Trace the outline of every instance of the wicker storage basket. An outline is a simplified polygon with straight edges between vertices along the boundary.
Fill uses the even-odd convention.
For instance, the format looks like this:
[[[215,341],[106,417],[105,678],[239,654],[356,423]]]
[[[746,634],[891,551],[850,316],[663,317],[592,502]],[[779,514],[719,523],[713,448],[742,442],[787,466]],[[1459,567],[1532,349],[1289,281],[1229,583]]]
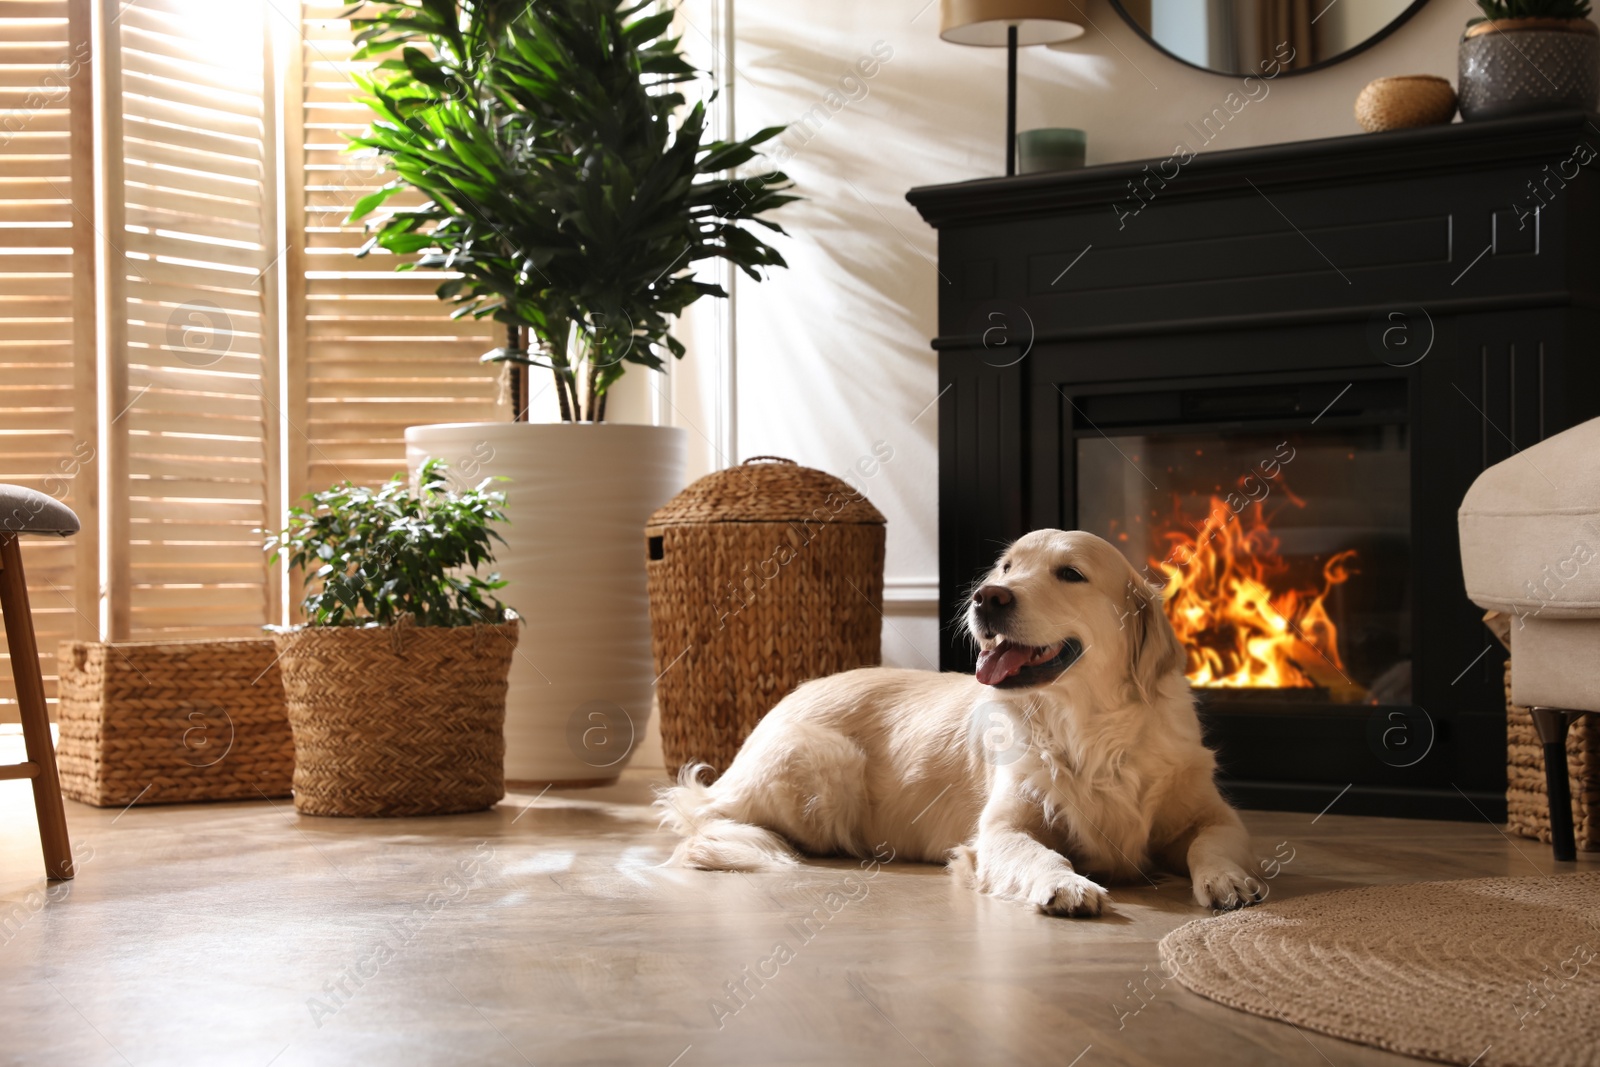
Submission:
[[[1519,835],[1550,843],[1549,807],[1542,745],[1528,709],[1510,703],[1510,663],[1505,667],[1508,716],[1508,826]],[[1577,846],[1584,850],[1600,850],[1600,723],[1593,714],[1579,717],[1568,730],[1567,753],[1573,800],[1573,816]]]
[[[294,756],[274,642],[266,638],[180,642],[62,643],[59,647],[58,763],[65,796],[98,806],[271,798],[289,796]]]
[[[831,475],[773,457],[758,457],[696,481],[652,516],[646,530],[647,570],[663,749],[669,771],[695,761],[710,764],[720,775],[759,720],[799,682],[880,662],[885,535],[884,518],[857,490]]]
[[[517,622],[498,625],[448,628],[401,625],[381,628],[310,627],[277,635],[288,715],[295,738],[294,803],[304,814],[346,816],[398,816],[447,814],[488,809],[503,797],[504,723],[508,676],[519,633]]]

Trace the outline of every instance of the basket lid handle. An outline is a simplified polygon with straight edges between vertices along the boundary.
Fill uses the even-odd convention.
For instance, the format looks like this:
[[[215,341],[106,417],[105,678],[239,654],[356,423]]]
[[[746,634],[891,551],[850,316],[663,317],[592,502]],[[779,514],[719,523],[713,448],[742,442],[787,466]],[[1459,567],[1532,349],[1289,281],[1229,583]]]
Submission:
[[[743,461],[741,465],[748,465],[760,462],[770,462],[796,465],[795,460],[773,455],[759,455],[750,457]]]

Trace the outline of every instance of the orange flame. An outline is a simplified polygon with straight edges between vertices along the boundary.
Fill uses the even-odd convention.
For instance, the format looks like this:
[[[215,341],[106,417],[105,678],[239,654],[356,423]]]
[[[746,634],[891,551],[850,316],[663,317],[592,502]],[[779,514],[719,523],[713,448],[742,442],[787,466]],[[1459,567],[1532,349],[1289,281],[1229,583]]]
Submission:
[[[1331,590],[1349,579],[1355,550],[1340,551],[1323,564],[1319,590],[1314,581],[1296,586],[1279,548],[1279,539],[1270,531],[1260,500],[1236,515],[1220,497],[1212,496],[1210,513],[1199,528],[1181,529],[1189,523],[1178,504],[1163,537],[1171,545],[1166,560],[1151,560],[1151,565],[1166,576],[1165,609],[1188,654],[1187,675],[1194,686],[1221,688],[1324,688],[1341,691],[1358,688],[1344,675],[1336,627],[1324,605]]]

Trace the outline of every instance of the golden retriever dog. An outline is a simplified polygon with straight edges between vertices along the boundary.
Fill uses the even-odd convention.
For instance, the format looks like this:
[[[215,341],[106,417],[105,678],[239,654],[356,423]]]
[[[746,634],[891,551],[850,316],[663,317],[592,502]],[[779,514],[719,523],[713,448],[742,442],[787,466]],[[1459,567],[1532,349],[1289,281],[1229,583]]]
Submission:
[[[966,622],[980,649],[976,676],[881,668],[860,669],[805,683],[780,702],[751,733],[727,773],[708,787],[700,782],[703,766],[688,766],[657,801],[664,826],[683,836],[669,863],[710,870],[768,871],[797,863],[797,852],[948,863],[976,890],[1053,915],[1098,916],[1109,897],[1100,882],[1139,879],[1159,867],[1188,875],[1199,905],[1232,908],[1259,898],[1247,830],[1214,786],[1215,757],[1204,745],[1179,641],[1160,607],[1159,595],[1106,540],[1081,531],[1042,530],[1025,535],[1006,550],[970,599]]]

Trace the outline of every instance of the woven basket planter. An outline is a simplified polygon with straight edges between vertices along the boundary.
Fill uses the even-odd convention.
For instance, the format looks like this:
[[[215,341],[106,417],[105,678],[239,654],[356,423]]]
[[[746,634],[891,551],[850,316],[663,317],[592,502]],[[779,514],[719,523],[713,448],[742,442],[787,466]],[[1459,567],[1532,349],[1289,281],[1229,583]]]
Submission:
[[[698,480],[653,515],[646,529],[647,570],[663,749],[669,771],[697,761],[724,772],[759,719],[802,681],[880,662],[885,531],[883,516],[862,495],[838,478],[787,461],[760,457]]]
[[[288,797],[295,758],[274,642],[269,638],[178,642],[62,643],[59,647],[58,763],[65,796],[98,806]]]
[[[303,814],[339,816],[403,816],[448,814],[484,810],[503,798],[504,721],[508,674],[519,634],[516,622],[501,625],[447,628],[401,625],[381,628],[313,627],[276,634],[288,716],[295,738],[294,803]]]
[[[1543,747],[1528,709],[1510,703],[1510,663],[1505,667],[1508,717],[1508,827],[1517,834],[1547,843],[1552,842]],[[1570,727],[1566,742],[1573,801],[1573,817],[1577,847],[1584,850],[1600,850],[1600,724],[1593,715],[1580,716]]]

